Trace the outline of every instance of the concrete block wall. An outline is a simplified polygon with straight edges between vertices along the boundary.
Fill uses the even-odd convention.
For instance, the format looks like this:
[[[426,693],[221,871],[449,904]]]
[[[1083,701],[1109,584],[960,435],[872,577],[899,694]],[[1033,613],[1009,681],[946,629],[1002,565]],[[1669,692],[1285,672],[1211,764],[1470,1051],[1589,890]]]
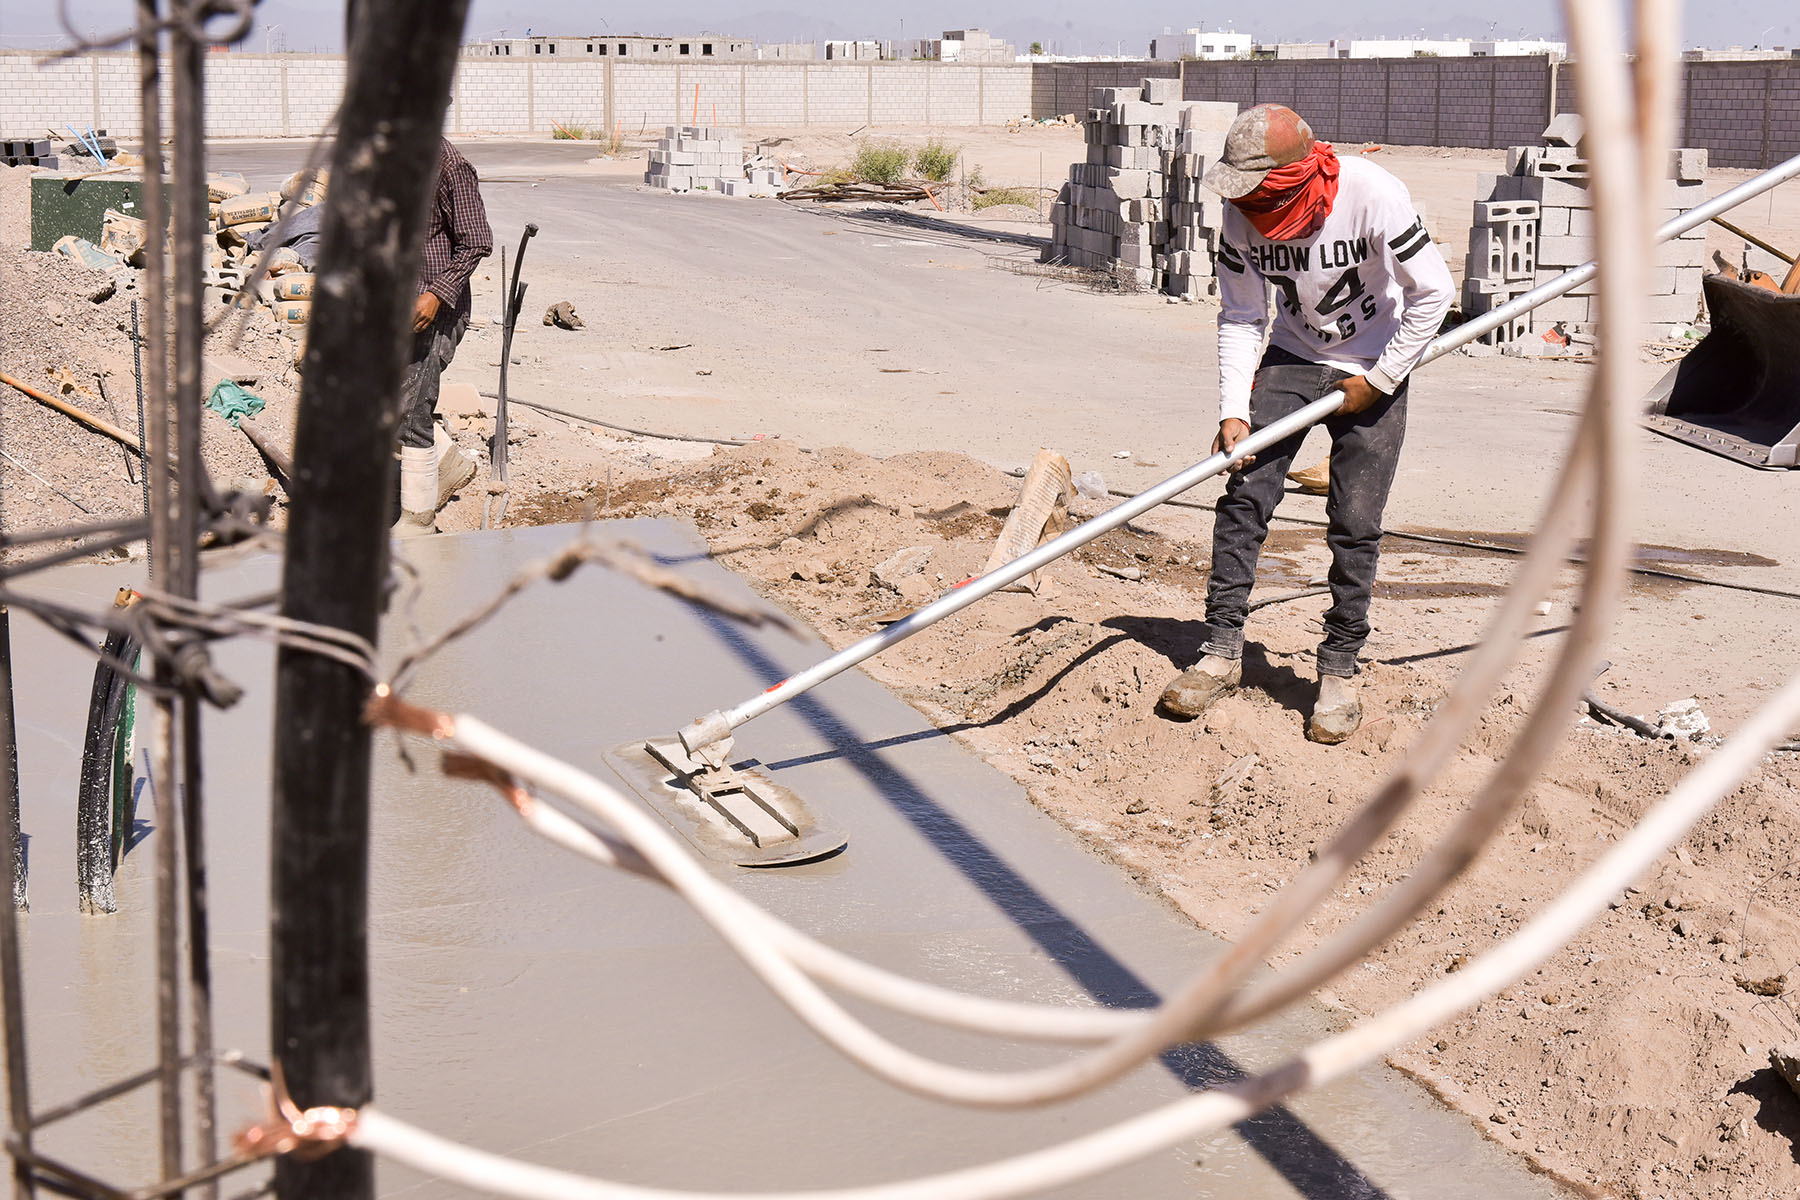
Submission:
[[[57,137],[68,138],[65,121],[81,126],[93,124],[95,68],[92,60],[76,59],[37,65],[31,55],[9,54],[0,56],[0,136],[15,138],[44,138],[47,130],[57,130]]]
[[[572,123],[595,128],[605,125],[606,113],[603,66],[596,71],[593,64],[581,62],[533,62],[529,64],[531,101],[527,114],[528,128],[552,129],[551,121],[566,126]],[[456,119],[446,121],[451,129],[457,128]],[[464,114],[452,114],[453,119]]]
[[[744,123],[743,111],[747,97],[746,72],[742,65],[677,65],[677,92],[684,123],[694,123],[697,96],[699,124],[736,126]]]
[[[1005,116],[1028,115],[1044,117],[1073,113],[1082,115],[1088,110],[1092,94],[1097,88],[1139,87],[1144,79],[1178,77],[1182,74],[1182,63],[1146,62],[1026,64],[1025,69],[1031,72],[1029,94],[1017,112],[1007,112],[1001,117],[989,116],[988,121],[1004,120]]]
[[[874,64],[847,63],[840,65],[814,63],[806,66],[808,124],[853,125],[872,122],[870,82]]]
[[[277,131],[258,131],[263,133],[276,132],[285,135],[311,136],[326,127],[341,100],[346,80],[346,69],[343,60],[335,56],[310,56],[277,56],[285,59],[286,124]]]
[[[982,108],[987,92],[998,80],[1016,76],[1016,72],[978,69],[974,70],[934,72],[929,78],[932,123],[950,125],[977,125],[982,123]],[[1030,68],[1026,68],[1027,109],[1029,105]]]
[[[1554,111],[1579,111],[1572,69],[1540,58],[1513,58],[1150,63],[1029,63],[986,66],[910,63],[748,63],[692,65],[611,60],[562,63],[460,59],[448,126],[454,132],[548,132],[552,120],[648,128],[693,121],[693,84],[700,84],[704,119],[747,125],[905,123],[998,124],[1014,117],[1085,113],[1094,88],[1139,86],[1144,78],[1181,78],[1184,99],[1252,104],[1277,101],[1299,108],[1321,136],[1342,143],[1438,144],[1498,148],[1535,142]],[[1709,150],[1714,166],[1762,168],[1800,153],[1800,61],[1684,63],[1678,142]],[[318,133],[334,111],[344,84],[344,64],[339,56],[233,54],[207,56],[210,128],[221,135],[302,136]],[[135,138],[138,133],[135,59],[123,53],[44,63],[30,51],[0,51],[0,135],[29,136],[72,122]]]
[[[140,132],[138,75],[133,60],[123,56],[99,56],[92,59],[97,77],[97,100],[91,123],[95,128],[105,128],[114,136],[137,137]],[[0,59],[0,81],[5,78],[5,61]],[[5,95],[6,85],[0,82],[0,95]]]
[[[688,123],[677,112],[677,71],[673,65],[642,63],[614,62],[612,69],[613,120],[616,126],[621,120],[627,133],[640,133],[663,125]],[[515,125],[514,130],[528,127]]]
[[[204,60],[204,110],[207,131],[220,136],[253,135],[266,132],[270,127],[284,128],[283,71],[280,58],[249,55],[209,54]]]
[[[1680,93],[1677,102],[1677,144],[1709,150],[1711,166],[1766,170],[1800,153],[1800,60],[1684,63],[1679,76]],[[1564,63],[1557,72],[1556,112],[1581,111],[1573,66]]]
[[[807,79],[805,66],[771,62],[743,70],[745,102],[746,109],[755,115],[755,123],[765,125],[800,125],[807,121]]]
[[[1014,118],[1032,115],[1033,80],[1036,68],[1028,64],[977,67],[981,92],[981,114],[977,124],[998,124]],[[934,119],[942,123],[948,123],[934,114]]]
[[[931,124],[933,66],[926,63],[893,62],[872,64],[869,71],[872,96],[871,115],[875,124]]]
[[[1242,107],[1271,102],[1285,103],[1303,114],[1320,137],[1343,143],[1435,144],[1498,148],[1537,138],[1548,118],[1550,82],[1546,60],[1539,58],[1488,58],[1480,59],[1313,60],[1182,64],[1185,99],[1236,102]]]
[[[1030,64],[969,65],[883,62],[679,64],[621,60],[557,62],[460,58],[445,127],[452,133],[546,133],[556,121],[636,131],[694,122],[695,87],[699,88],[700,122],[733,125],[996,124],[1031,112],[1036,69]],[[268,55],[212,54],[206,58],[208,130],[220,136],[310,136],[325,127],[340,101],[345,79],[344,61],[333,55]],[[0,129],[7,136],[39,135],[68,121],[105,128],[117,136],[138,137],[136,63],[131,55],[110,54],[42,65],[30,51],[0,51]],[[1122,72],[1109,66],[1102,72],[1109,83]],[[1162,74],[1178,74],[1177,64],[1160,64]],[[162,117],[168,128],[167,72]],[[1132,69],[1122,73],[1138,77],[1158,72]]]

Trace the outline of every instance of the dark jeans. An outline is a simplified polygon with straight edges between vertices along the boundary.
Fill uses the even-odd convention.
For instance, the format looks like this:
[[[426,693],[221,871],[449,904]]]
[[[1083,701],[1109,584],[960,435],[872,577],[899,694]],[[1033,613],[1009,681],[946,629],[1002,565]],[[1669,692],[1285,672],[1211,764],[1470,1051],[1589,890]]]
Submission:
[[[441,375],[451,361],[468,324],[468,316],[446,306],[428,329],[415,335],[402,381],[402,410],[400,415],[399,444],[419,448],[433,446],[433,423],[440,392]]]
[[[1316,652],[1319,673],[1350,677],[1357,672],[1357,655],[1369,635],[1368,611],[1377,568],[1383,515],[1404,437],[1407,387],[1404,381],[1398,391],[1355,416],[1334,415],[1323,422],[1331,437],[1326,541],[1333,555],[1328,579],[1334,604],[1324,617],[1325,639]],[[1206,636],[1201,653],[1234,659],[1241,658],[1249,598],[1269,520],[1284,493],[1285,477],[1308,431],[1299,432],[1257,455],[1255,464],[1231,475],[1217,505],[1207,604]],[[1256,374],[1251,399],[1251,429],[1260,429],[1328,393],[1348,375],[1272,347],[1267,351]]]

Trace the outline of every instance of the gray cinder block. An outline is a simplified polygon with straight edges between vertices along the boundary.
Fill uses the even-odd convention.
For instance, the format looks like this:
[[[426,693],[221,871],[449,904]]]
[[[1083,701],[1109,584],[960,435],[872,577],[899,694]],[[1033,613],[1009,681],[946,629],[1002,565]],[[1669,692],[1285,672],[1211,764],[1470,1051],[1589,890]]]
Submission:
[[[1145,79],[1141,91],[1141,97],[1143,101],[1155,104],[1176,104],[1181,101],[1182,81],[1178,76],[1174,78],[1153,78]]]
[[[1585,120],[1577,113],[1563,113],[1553,118],[1542,134],[1543,140],[1551,146],[1578,147],[1585,134]]]

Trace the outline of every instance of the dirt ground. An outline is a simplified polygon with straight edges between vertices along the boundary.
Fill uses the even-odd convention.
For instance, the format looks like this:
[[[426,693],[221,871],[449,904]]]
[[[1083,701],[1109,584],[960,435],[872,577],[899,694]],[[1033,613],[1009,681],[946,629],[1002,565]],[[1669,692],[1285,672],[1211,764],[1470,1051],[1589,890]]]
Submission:
[[[1152,712],[1162,685],[1195,655],[1210,544],[1210,512],[1199,505],[1163,508],[1049,569],[1038,595],[997,595],[870,662],[867,671],[1025,786],[1035,803],[1206,928],[1233,938],[1396,765],[1444,695],[1512,570],[1500,536],[1491,551],[1394,536],[1386,543],[1364,685],[1365,727],[1349,744],[1329,749],[1303,740],[1323,597],[1280,600],[1254,613],[1244,690],[1200,721],[1178,725]],[[1661,1200],[1791,1194],[1800,1189],[1800,1102],[1768,1065],[1768,1047],[1800,1039],[1790,980],[1800,981],[1800,755],[1776,754],[1604,918],[1527,981],[1391,1057],[1500,1143],[1585,1194]],[[1018,486],[987,450],[893,453],[914,412],[884,396],[793,380],[783,346],[663,369],[687,377],[731,376],[749,429],[757,398],[852,413],[857,448],[805,447],[793,436],[734,446],[624,434],[583,417],[514,406],[509,525],[660,514],[694,522],[726,564],[841,646],[980,569]],[[1582,717],[1506,832],[1420,922],[1320,995],[1348,1019],[1402,999],[1515,929],[1703,757],[1713,739],[1648,741]],[[23,173],[0,168],[0,368],[37,386],[72,384],[66,399],[135,432],[129,309],[137,284],[20,250]],[[1325,940],[1406,872],[1502,759],[1575,598],[1571,570],[1475,733],[1440,780],[1272,966]],[[9,389],[0,388],[0,445],[53,487],[5,464],[0,498],[7,532],[140,508],[120,447]],[[1788,623],[1793,602],[1637,575],[1621,627],[1653,621],[1667,658],[1671,629],[1688,628],[1691,657],[1712,659],[1751,619]],[[223,329],[208,340],[216,364],[254,376],[271,426],[292,430],[295,340],[255,317],[234,348]],[[990,182],[1032,185],[1040,152],[1053,180],[1079,148],[1075,130],[956,131]],[[1328,564],[1315,509],[1287,503],[1261,560],[1258,600],[1308,589]],[[1731,650],[1694,693],[1728,733],[1791,654],[1778,646]],[[1465,209],[1483,153],[1395,149],[1385,158],[1431,213]],[[560,408],[603,389],[574,379],[549,330],[514,346],[520,392]],[[1743,550],[1645,546],[1639,563],[1752,583],[1776,561]],[[268,491],[265,467],[241,434],[209,418],[204,453],[217,482]],[[646,326],[605,344],[619,386],[687,336],[656,335]],[[492,432],[492,402],[466,386],[444,402],[448,426],[471,451]],[[487,388],[499,359],[498,329],[479,321],[450,375]],[[1104,319],[1144,327],[1167,310],[1145,298],[1046,295],[1043,304],[1116,305]],[[826,165],[848,155],[847,133],[780,131],[794,160]],[[1790,189],[1746,221],[1774,237],[1800,243],[1800,195]],[[1572,408],[1587,376],[1531,367],[1531,394]],[[476,487],[445,509],[439,523],[450,531],[479,528],[486,496]],[[726,405],[656,385],[657,428],[683,428],[673,404]],[[922,571],[875,581],[871,572],[907,546],[927,551]],[[643,168],[626,159],[575,169],[617,189]],[[987,410],[957,401],[931,418],[964,420],[971,448]],[[789,321],[796,343],[838,315],[818,306]],[[1627,663],[1662,689],[1698,673]],[[1018,213],[975,218],[987,228],[1042,228]],[[477,314],[492,312],[492,273],[477,279]],[[1603,675],[1595,691],[1647,716]],[[1102,456],[1121,439],[1102,424],[1089,438]],[[923,318],[895,308],[878,315],[896,330]],[[1136,455],[1129,469],[1160,478],[1169,467]],[[999,391],[997,372],[956,386]],[[537,187],[496,172],[482,168],[495,186]],[[707,291],[703,273],[679,282],[689,294]],[[565,261],[572,276],[613,269]],[[1516,423],[1565,410],[1528,408]]]

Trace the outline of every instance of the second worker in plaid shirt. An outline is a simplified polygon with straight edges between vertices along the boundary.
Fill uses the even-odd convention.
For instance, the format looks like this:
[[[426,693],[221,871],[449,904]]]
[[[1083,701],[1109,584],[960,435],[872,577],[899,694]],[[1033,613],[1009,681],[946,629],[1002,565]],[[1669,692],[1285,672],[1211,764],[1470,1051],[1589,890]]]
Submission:
[[[441,143],[439,175],[429,216],[419,271],[413,324],[414,338],[402,383],[402,406],[399,433],[401,463],[400,516],[393,528],[397,537],[436,532],[435,511],[475,476],[476,462],[457,447],[435,420],[441,376],[468,326],[471,304],[469,280],[478,262],[492,252],[492,238],[474,169],[446,138]]]

